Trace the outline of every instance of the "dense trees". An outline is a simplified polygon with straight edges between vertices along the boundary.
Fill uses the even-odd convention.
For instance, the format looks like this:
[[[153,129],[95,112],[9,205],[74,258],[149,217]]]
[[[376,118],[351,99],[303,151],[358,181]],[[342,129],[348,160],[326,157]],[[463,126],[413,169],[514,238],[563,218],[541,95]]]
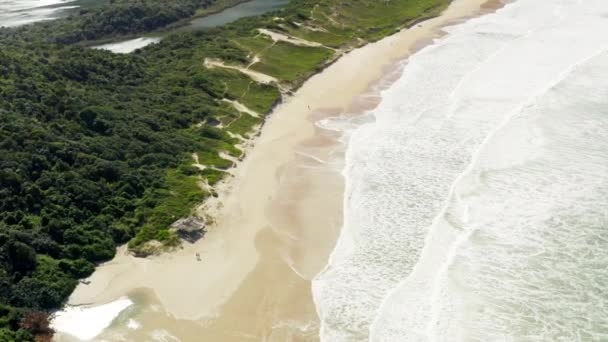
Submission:
[[[0,59],[0,302],[8,306],[0,314],[0,329],[0,342],[28,337],[15,321],[23,312],[21,308],[46,310],[58,307],[74,288],[78,278],[86,277],[93,271],[95,263],[110,259],[117,244],[126,242],[133,238],[142,226],[146,227],[134,246],[153,238],[168,239],[167,228],[176,215],[187,214],[193,202],[201,200],[206,194],[196,187],[184,190],[186,182],[197,177],[189,169],[177,167],[187,163],[192,152],[220,148],[229,150],[235,142],[227,135],[199,134],[195,124],[206,120],[209,115],[231,115],[221,103],[223,91],[210,92],[204,84],[214,84],[213,75],[197,69],[196,81],[189,77],[191,67],[199,61],[173,59],[185,52],[182,42],[193,38],[186,35],[146,53],[119,56],[105,51],[42,42],[28,43],[21,37],[3,39]],[[166,204],[170,202],[177,208],[175,212]]]
[[[238,141],[222,131],[198,124],[211,121],[229,124],[241,115],[221,100],[225,97],[238,100],[266,113],[281,96],[275,86],[258,86],[239,72],[206,70],[200,62],[206,57],[245,61],[248,52],[237,47],[219,30],[175,35],[158,44],[129,55],[121,55],[53,41],[57,29],[60,36],[76,20],[72,18],[23,28],[0,30],[0,302],[0,341],[22,340],[31,337],[20,325],[23,315],[31,310],[49,310],[60,306],[77,284],[77,279],[88,276],[96,263],[111,259],[117,244],[129,242],[132,249],[137,250],[152,238],[172,244],[176,238],[168,232],[169,225],[179,217],[188,215],[193,205],[209,195],[198,187],[197,182],[207,177],[212,185],[221,178],[223,172],[215,170],[202,171],[190,166],[192,152],[199,152],[201,162],[222,170],[232,163],[217,156],[220,150],[238,157],[241,152],[233,147]],[[158,2],[134,1],[133,6],[154,5]],[[226,84],[238,84],[240,88],[229,88]],[[107,20],[105,12],[101,12],[100,20]]]
[[[204,9],[222,0],[174,0],[170,1],[158,0],[113,0],[106,3],[86,9],[81,10],[64,20],[57,20],[23,27],[17,30],[6,31],[5,34],[18,34],[29,39],[43,39],[50,42],[66,44],[110,38],[119,35],[134,34],[156,30],[190,17],[194,15],[198,9]],[[52,36],[42,34],[46,32],[53,32]]]

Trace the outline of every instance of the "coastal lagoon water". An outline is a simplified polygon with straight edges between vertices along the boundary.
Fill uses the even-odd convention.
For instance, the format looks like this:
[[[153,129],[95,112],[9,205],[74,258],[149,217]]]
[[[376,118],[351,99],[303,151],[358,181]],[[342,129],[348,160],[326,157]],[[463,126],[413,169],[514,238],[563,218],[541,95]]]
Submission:
[[[344,228],[327,267],[313,282],[314,297],[322,322],[321,341],[608,341],[608,97],[608,2],[601,0],[518,0],[493,13],[447,29],[449,34],[407,60],[402,77],[382,95],[383,101],[372,113],[374,121],[361,126],[351,134],[344,173],[346,181]]]
[[[216,27],[230,23],[242,18],[259,15],[279,9],[288,3],[290,0],[252,0],[237,5],[224,10],[218,13],[203,17],[194,19],[186,25],[174,29],[157,36],[149,37],[142,37],[134,39],[96,46],[93,48],[104,49],[117,53],[129,53],[150,44],[159,42],[166,36],[173,33],[192,31]]]
[[[129,53],[153,43],[157,43],[167,35],[173,33],[204,29],[224,25],[245,17],[261,15],[279,9],[289,3],[289,0],[251,0],[208,16],[194,19],[188,24],[156,36],[142,37],[95,46],[93,48],[105,49],[117,53]],[[24,25],[40,21],[57,19],[68,15],[81,8],[88,8],[102,4],[109,0],[6,0],[0,2],[0,27],[12,27]]]
[[[279,9],[289,3],[290,0],[252,0],[240,4],[213,15],[192,20],[184,29],[193,30],[216,27],[230,23],[245,17],[261,15]]]

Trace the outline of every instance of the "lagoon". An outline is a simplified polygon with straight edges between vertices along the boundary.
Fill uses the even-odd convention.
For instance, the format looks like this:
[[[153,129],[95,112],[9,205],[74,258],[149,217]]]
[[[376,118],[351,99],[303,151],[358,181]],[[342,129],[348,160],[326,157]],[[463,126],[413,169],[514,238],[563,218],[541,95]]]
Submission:
[[[185,32],[211,28],[221,26],[235,21],[242,18],[259,15],[279,9],[288,3],[290,0],[252,0],[224,10],[218,13],[207,16],[194,19],[187,24],[157,35],[153,35],[149,37],[140,37],[108,44],[93,46],[93,48],[104,49],[117,53],[129,53],[153,43],[157,43],[169,35],[178,32]]]

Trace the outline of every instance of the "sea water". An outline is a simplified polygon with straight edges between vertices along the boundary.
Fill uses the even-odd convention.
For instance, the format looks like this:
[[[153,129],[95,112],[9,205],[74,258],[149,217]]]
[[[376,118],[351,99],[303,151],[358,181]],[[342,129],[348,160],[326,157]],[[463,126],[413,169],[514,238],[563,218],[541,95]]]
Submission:
[[[330,341],[608,341],[608,0],[518,0],[493,13],[447,29],[449,34],[410,58],[399,81],[382,93],[382,102],[372,113],[376,121],[359,126],[350,136],[344,173],[346,181],[343,231],[327,266],[313,281],[313,294],[321,320],[321,339]]]
[[[72,6],[73,0],[0,0],[0,27],[10,27],[19,26],[39,21],[47,20],[51,20],[57,17],[59,13],[68,9],[75,8]]]

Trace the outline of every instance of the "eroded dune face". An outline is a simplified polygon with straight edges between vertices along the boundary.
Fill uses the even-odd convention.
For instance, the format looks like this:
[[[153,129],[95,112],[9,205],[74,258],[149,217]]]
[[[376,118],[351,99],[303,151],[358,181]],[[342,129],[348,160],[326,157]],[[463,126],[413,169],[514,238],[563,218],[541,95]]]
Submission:
[[[347,155],[347,182],[345,228],[327,269],[315,280],[313,289],[323,325],[323,341],[384,341],[557,340],[606,339],[608,279],[604,267],[608,242],[608,139],[608,43],[604,33],[608,31],[608,4],[604,1],[519,0],[494,13],[448,29],[449,35],[411,58],[400,80],[383,95],[383,101],[373,113],[377,121],[360,127],[353,135]]]

